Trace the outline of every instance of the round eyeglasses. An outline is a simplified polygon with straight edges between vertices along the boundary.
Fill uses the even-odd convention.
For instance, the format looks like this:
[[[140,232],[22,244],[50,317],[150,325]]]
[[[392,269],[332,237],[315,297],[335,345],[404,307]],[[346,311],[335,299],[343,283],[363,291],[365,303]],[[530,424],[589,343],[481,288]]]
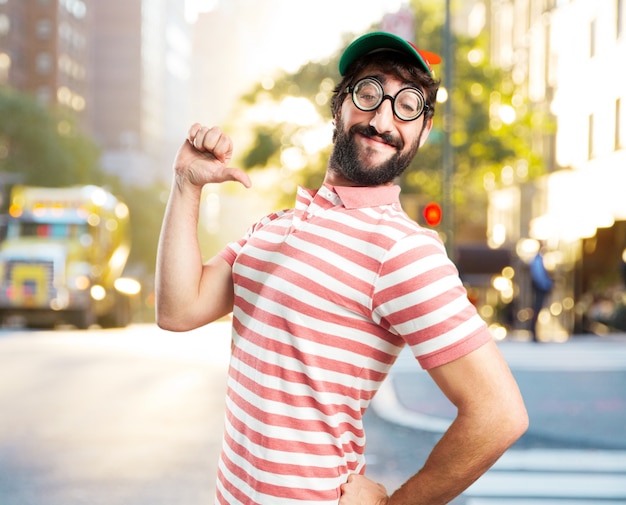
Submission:
[[[384,93],[383,85],[379,80],[373,77],[365,77],[357,81],[354,86],[346,88],[346,93],[351,93],[352,99],[355,106],[362,111],[372,111],[378,108],[387,97],[391,102],[394,115],[399,119],[403,121],[411,121],[417,119],[429,107],[425,102],[424,94],[421,90],[415,87],[406,87],[400,90],[394,97]]]

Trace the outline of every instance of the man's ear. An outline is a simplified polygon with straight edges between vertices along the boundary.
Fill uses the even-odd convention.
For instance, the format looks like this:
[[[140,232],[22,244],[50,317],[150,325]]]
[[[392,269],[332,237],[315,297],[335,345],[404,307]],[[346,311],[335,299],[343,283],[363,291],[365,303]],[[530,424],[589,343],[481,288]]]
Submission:
[[[337,123],[341,121],[341,108],[340,108],[333,117],[332,122],[332,128],[333,126],[332,135],[332,142],[334,143],[336,139],[337,135]]]
[[[419,147],[421,148],[426,141],[432,128],[433,123],[433,119],[432,117],[425,121],[423,125],[419,140]]]

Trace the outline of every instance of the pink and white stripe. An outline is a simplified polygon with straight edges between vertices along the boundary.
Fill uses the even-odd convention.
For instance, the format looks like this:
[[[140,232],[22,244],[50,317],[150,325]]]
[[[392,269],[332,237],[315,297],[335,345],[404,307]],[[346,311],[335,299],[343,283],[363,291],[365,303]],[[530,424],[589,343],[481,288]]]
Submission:
[[[430,368],[452,361],[484,344],[491,336],[468,299],[456,272],[436,234],[417,225],[400,209],[397,187],[371,188],[321,188],[317,193],[299,189],[295,210],[274,213],[253,227],[243,239],[226,247],[220,255],[232,265],[236,299],[233,314],[233,339],[235,344],[229,371],[224,442],[219,467],[216,503],[232,505],[337,504],[341,485],[350,473],[365,471],[362,416],[405,343],[409,345],[423,368]]]

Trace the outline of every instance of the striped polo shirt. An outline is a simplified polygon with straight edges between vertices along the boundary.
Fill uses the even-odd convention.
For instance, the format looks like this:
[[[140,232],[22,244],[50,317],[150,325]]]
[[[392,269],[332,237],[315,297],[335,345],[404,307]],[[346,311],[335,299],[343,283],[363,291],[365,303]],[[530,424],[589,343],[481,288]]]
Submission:
[[[241,241],[230,244],[219,254],[232,265],[234,286],[233,349],[228,378],[224,441],[218,469],[216,503],[232,505],[290,505],[294,503],[336,505],[348,474],[365,472],[365,437],[361,417],[404,345],[409,345],[421,366],[426,369],[442,365],[473,351],[491,338],[485,324],[473,308],[437,234],[414,223],[401,209],[397,185],[368,188],[323,186],[317,192],[299,188],[295,208],[271,214],[252,227]]]

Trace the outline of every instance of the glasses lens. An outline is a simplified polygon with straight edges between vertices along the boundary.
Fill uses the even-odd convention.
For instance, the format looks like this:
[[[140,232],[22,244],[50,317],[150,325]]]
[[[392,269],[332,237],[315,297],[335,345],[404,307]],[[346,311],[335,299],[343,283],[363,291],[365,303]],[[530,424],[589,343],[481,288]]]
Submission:
[[[369,111],[376,109],[380,105],[383,95],[383,90],[381,84],[371,78],[364,78],[355,84],[352,95],[355,105],[362,110]]]
[[[394,111],[399,118],[403,120],[413,120],[420,116],[424,109],[424,98],[416,89],[404,89],[397,94],[394,101]]]

